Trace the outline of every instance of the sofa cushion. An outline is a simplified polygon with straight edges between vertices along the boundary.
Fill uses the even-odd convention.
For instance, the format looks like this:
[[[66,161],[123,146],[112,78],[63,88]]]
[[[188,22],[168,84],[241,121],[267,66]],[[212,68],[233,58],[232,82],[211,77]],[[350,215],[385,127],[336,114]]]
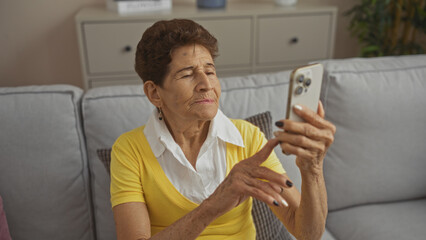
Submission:
[[[82,107],[84,122],[84,126],[90,171],[94,212],[96,221],[96,231],[98,239],[107,240],[111,240],[116,239],[115,225],[114,223],[110,200],[110,181],[108,173],[97,155],[97,149],[105,148],[109,148],[121,134],[144,124],[148,119],[152,111],[153,107],[143,92],[142,85],[115,86],[90,89],[83,97]]]
[[[85,145],[81,126],[79,102],[82,94],[82,90],[71,86],[59,85],[52,86],[34,86],[10,88],[0,88],[0,192],[3,198],[11,236],[15,239],[94,239],[94,235],[91,210],[89,182]]]
[[[426,199],[397,202],[393,203],[375,204],[363,206],[359,206],[329,213],[327,221],[327,227],[337,239],[354,240],[377,240],[400,239],[425,239],[426,233],[425,222],[426,224]]]
[[[426,54],[417,56],[389,57],[366,59],[356,59],[332,60],[323,62],[325,69],[325,74],[321,96],[326,112],[326,118],[335,124],[337,128],[334,144],[330,147],[324,163],[324,170],[328,193],[329,210],[335,210],[361,204],[407,200],[426,196],[426,143]]]

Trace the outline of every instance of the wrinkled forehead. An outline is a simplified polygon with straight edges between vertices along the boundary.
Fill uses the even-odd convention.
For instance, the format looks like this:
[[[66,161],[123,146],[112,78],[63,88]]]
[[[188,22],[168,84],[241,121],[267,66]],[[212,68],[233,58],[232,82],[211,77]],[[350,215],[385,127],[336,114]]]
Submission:
[[[208,49],[201,45],[197,44],[193,44],[189,45],[178,47],[171,51],[171,61],[168,66],[168,70],[172,70],[176,68],[192,66],[197,67],[194,65],[210,65],[215,63]]]
[[[172,61],[176,58],[191,56],[197,57],[198,56],[204,57],[208,56],[211,60],[212,58],[212,57],[208,49],[202,45],[198,44],[191,44],[187,45],[181,46],[175,48],[171,50],[170,55]]]

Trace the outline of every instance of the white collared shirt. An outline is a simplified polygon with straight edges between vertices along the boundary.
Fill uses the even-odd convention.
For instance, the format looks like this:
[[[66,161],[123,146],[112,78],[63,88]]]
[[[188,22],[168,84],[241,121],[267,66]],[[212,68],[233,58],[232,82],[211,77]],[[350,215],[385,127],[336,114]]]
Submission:
[[[196,170],[187,159],[179,145],[175,142],[164,121],[158,119],[158,113],[155,108],[144,129],[144,133],[155,156],[169,180],[178,191],[184,196],[195,203],[199,204],[213,193],[226,176],[226,143],[230,143],[239,146],[244,147],[242,137],[240,133],[233,123],[219,110],[210,124],[208,135],[199,152],[196,163]]]

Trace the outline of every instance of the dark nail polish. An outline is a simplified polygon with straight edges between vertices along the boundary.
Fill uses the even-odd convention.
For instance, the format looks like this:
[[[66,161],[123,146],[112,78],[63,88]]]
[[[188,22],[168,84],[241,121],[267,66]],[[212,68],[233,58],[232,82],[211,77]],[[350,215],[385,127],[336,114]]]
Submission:
[[[284,125],[284,123],[280,121],[276,121],[275,124],[277,127],[283,127]]]
[[[286,184],[288,187],[292,187],[293,185],[294,184],[290,181],[288,180],[287,179]]]
[[[278,202],[275,200],[274,199],[273,203],[275,206],[279,206]]]

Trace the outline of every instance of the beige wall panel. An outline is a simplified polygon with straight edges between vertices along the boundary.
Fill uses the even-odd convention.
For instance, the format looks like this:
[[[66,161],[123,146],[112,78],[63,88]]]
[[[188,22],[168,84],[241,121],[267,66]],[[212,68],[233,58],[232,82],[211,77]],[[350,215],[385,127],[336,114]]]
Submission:
[[[18,0],[0,0],[0,44],[1,48],[0,61],[0,87],[11,86],[33,85],[48,84],[71,84],[79,87],[83,87],[83,83],[80,65],[80,61],[74,17],[78,10],[83,7],[92,6],[98,4],[103,4],[104,0],[78,0],[68,1],[46,0],[40,1]]]

